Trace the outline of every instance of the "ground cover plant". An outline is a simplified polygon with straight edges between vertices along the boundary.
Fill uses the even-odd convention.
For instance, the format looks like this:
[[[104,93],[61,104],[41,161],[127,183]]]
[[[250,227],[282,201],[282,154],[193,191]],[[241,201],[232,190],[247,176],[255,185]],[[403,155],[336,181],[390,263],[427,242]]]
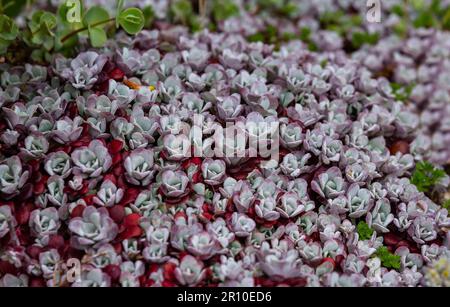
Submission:
[[[450,286],[450,259],[449,209],[450,111],[450,0],[381,1],[381,22],[367,21],[367,1],[323,0],[245,0],[47,1],[20,1],[0,0],[0,287],[64,287],[281,286],[347,286],[358,287],[413,286]]]

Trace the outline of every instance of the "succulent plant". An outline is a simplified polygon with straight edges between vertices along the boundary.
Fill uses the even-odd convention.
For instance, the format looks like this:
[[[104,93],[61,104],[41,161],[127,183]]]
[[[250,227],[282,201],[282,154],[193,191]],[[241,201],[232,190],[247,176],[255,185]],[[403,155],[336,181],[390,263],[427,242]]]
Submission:
[[[72,284],[72,287],[80,287],[84,288],[91,287],[108,287],[111,285],[110,276],[105,273],[104,273],[99,269],[92,269],[87,271],[83,271],[81,275],[80,281],[76,281],[76,282]]]
[[[183,197],[189,192],[188,186],[189,180],[185,173],[181,171],[176,172],[168,170],[163,173],[161,179],[161,188],[164,195],[168,197],[178,198]]]
[[[64,144],[68,143],[73,142],[79,139],[83,130],[82,123],[83,125],[83,120],[81,117],[77,117],[73,120],[67,117],[57,121],[55,125],[56,130],[52,132],[53,139],[59,143]]]
[[[2,238],[12,230],[10,226],[15,226],[16,222],[9,206],[1,206],[0,209],[0,238]]]
[[[107,61],[107,57],[104,56],[92,51],[88,51],[80,54],[74,59],[68,63],[67,67],[61,68],[59,72],[63,78],[68,79],[75,88],[80,89],[91,89],[98,79],[98,75],[102,70]]]
[[[112,207],[120,202],[123,197],[124,193],[123,189],[117,188],[117,187],[114,183],[109,180],[105,180],[102,184],[96,196],[93,200],[97,205],[102,206],[108,207]]]
[[[103,173],[107,171],[110,167],[112,163],[111,158],[106,148],[103,143],[97,140],[93,140],[88,147],[82,147],[77,149],[72,153],[71,157],[74,164],[74,173],[93,178],[99,176]]]
[[[6,195],[10,195],[17,194],[27,181],[29,177],[29,172],[23,170],[22,161],[16,156],[6,159],[0,166],[0,191]]]
[[[45,166],[44,166],[47,173],[51,176],[57,175],[63,178],[67,178],[71,174],[72,170],[72,165],[70,156],[66,153],[62,151],[60,151],[49,154],[46,159]]]
[[[150,183],[153,178],[154,171],[152,169],[154,161],[153,160],[153,152],[149,150],[141,149],[137,149],[128,156],[124,162],[124,166],[126,171],[126,178],[131,184],[138,185],[146,186]]]
[[[203,268],[203,263],[194,258],[193,256],[188,255],[182,259],[181,262],[174,272],[176,279],[183,285],[195,286],[197,284],[205,278],[206,272]]]
[[[74,248],[81,249],[85,249],[99,244],[108,243],[114,239],[118,232],[118,227],[110,217],[107,211],[103,208],[97,209],[93,207],[86,207],[83,211],[83,216],[71,219],[69,225],[69,229],[74,235],[71,240],[71,244]]]
[[[300,273],[299,267],[301,263],[301,259],[299,257],[298,251],[289,246],[288,241],[280,241],[274,240],[272,243],[272,247],[268,242],[264,242],[258,255],[261,260],[261,267],[264,272],[276,280],[279,279],[286,279],[299,277]]]
[[[417,1],[406,5],[400,0],[387,1],[382,7],[383,23],[363,23],[367,8],[364,1],[248,1],[236,0],[200,2],[201,17],[190,1],[118,1],[93,0],[82,8],[79,23],[71,23],[55,1],[38,1],[27,7],[31,14],[10,18],[8,7],[0,15],[0,103],[0,192],[1,286],[71,285],[76,287],[221,286],[231,287],[302,286],[327,287],[446,286],[450,218],[446,193],[450,182],[446,169],[450,156],[448,29],[448,1]],[[78,280],[70,283],[65,263],[72,257],[82,263]]]
[[[38,209],[32,212],[31,212],[30,216],[29,225],[31,229],[32,234],[38,237],[42,237],[57,234],[59,228],[61,224],[59,218],[58,211],[54,207],[51,207],[41,210]]]
[[[325,198],[334,198],[341,195],[345,193],[346,188],[346,184],[343,178],[342,179],[342,174],[339,168],[333,167],[318,176],[317,180],[312,182],[312,186],[313,190],[321,196]]]

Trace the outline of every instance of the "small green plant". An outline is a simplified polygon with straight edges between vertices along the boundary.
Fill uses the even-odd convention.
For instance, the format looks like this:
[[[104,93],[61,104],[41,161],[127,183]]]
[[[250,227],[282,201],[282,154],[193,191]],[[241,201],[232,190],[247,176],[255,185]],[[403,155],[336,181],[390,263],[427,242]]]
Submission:
[[[288,32],[284,32],[280,33],[277,28],[271,25],[268,25],[265,30],[258,32],[247,37],[248,42],[262,42],[267,44],[271,44],[275,45],[275,49],[278,51],[282,43],[288,42],[293,40],[298,39],[304,42],[308,47],[309,51],[317,51],[318,49],[316,45],[311,38],[311,31],[308,27],[301,28],[299,33]]]
[[[438,25],[437,20],[431,11],[425,10],[420,10],[417,17],[413,22],[414,27],[419,28],[428,28],[435,27]]]
[[[370,240],[374,232],[374,230],[369,227],[368,224],[363,221],[360,221],[357,226],[357,231],[359,235],[359,239],[362,240]]]
[[[144,27],[146,28],[150,28],[155,18],[155,13],[152,7],[153,6],[147,6],[143,8],[142,11],[144,15],[145,20]]]
[[[445,171],[437,168],[432,164],[428,162],[421,162],[416,165],[416,169],[413,173],[411,179],[411,183],[417,187],[419,191],[424,192],[430,192],[433,187],[446,175]]]
[[[57,19],[55,15],[49,12],[42,11],[38,11],[33,14],[31,19],[28,23],[29,31],[25,39],[29,45],[42,46],[45,50],[49,51],[53,49],[55,44],[55,30],[57,26]]]
[[[259,9],[266,11],[271,14],[276,14],[281,16],[290,17],[295,16],[298,12],[300,8],[299,4],[294,1],[290,0],[258,0],[257,2]]]
[[[348,14],[341,10],[334,12],[326,12],[320,17],[320,21],[324,28],[328,30],[336,32],[343,36],[350,32],[360,28],[363,24],[363,20],[361,16],[356,14]]]
[[[397,255],[393,254],[384,246],[381,247],[377,249],[376,255],[381,261],[382,266],[387,268],[390,269],[395,269],[397,270],[401,268],[401,257]]]
[[[410,4],[413,11],[411,12],[404,8],[409,8],[409,3],[404,3],[407,5],[396,5],[392,8],[392,12],[399,16],[400,20],[394,30],[399,35],[403,37],[408,30],[406,25],[410,24],[416,28],[435,28],[447,30],[450,30],[450,6],[443,6],[440,0],[434,0],[425,2],[424,0],[412,0]]]
[[[415,85],[413,84],[407,85],[409,86],[404,86],[400,84],[392,82],[391,85],[391,87],[393,91],[394,96],[397,101],[406,102],[410,97]]]
[[[74,49],[72,48],[77,43],[80,35],[85,35],[89,37],[90,42],[93,47],[101,47],[106,43],[108,36],[106,26],[115,24],[115,29],[121,28],[130,35],[134,35],[140,32],[143,28],[146,21],[146,17],[140,9],[136,8],[124,8],[124,0],[117,1],[117,12],[115,17],[111,17],[108,11],[100,6],[91,6],[86,12],[80,2],[80,7],[72,7],[73,1],[65,1],[59,8],[56,14],[42,10],[34,12],[27,23],[27,28],[20,32],[12,18],[5,14],[0,14],[0,55],[5,54],[10,46],[18,39],[20,39],[33,49],[32,56],[34,57],[38,54],[43,58],[47,52],[58,51],[62,52]],[[3,0],[0,12],[5,12],[13,5],[9,2],[5,5]],[[152,18],[147,10],[147,20]],[[75,21],[78,14],[80,15],[80,20]]]
[[[0,0],[0,14],[2,14],[6,15],[10,17],[15,17],[20,14],[20,13],[23,9],[30,1],[31,0]]]
[[[254,34],[249,36],[247,39],[251,42],[263,42],[269,44],[276,44],[279,38],[278,35],[278,31],[274,26],[270,25],[268,25],[265,30]]]
[[[379,34],[378,33],[358,32],[354,32],[352,35],[352,40],[351,40],[353,48],[358,49],[362,47],[362,46],[366,44],[370,45],[374,45],[378,42],[379,38]]]
[[[416,17],[413,21],[414,27],[419,28],[427,28],[432,27],[446,29],[448,30],[450,25],[448,22],[448,18],[450,17],[450,8],[441,6],[441,0],[431,0],[428,6],[423,0],[414,0],[412,4],[416,12]]]
[[[192,4],[189,0],[177,0],[172,3],[170,8],[173,21],[178,21],[185,25],[185,26],[189,27],[192,32],[196,32],[201,29],[201,25],[199,16],[195,14]]]
[[[265,36],[263,32],[258,32],[256,33],[251,35],[247,37],[247,40],[250,42],[264,42],[265,40]]]
[[[300,33],[299,38],[306,44],[307,44],[309,50],[312,51],[317,51],[318,49],[317,45],[313,42],[311,36],[312,32],[310,28],[306,27],[304,27],[300,29]]]
[[[449,212],[450,210],[450,199],[448,200],[446,200],[442,205],[442,207],[448,210]]]
[[[6,15],[0,15],[0,55],[6,53],[7,49],[16,39],[19,33],[18,27],[16,25],[12,19]]]
[[[100,6],[94,6],[85,12],[82,19],[82,26],[70,32],[61,38],[61,43],[63,44],[72,37],[87,31],[92,45],[95,47],[99,47],[103,46],[107,39],[107,33],[105,29],[106,25],[115,22],[116,28],[121,28],[129,34],[134,35],[138,33],[143,29],[145,22],[145,17],[143,12],[137,8],[129,8],[125,9],[123,8],[124,2],[123,0],[118,0],[117,13],[115,17],[110,17],[109,13],[103,8]]]
[[[231,0],[214,0],[212,4],[212,10],[215,21],[218,22],[225,20],[233,16],[235,16],[239,14],[239,7]]]

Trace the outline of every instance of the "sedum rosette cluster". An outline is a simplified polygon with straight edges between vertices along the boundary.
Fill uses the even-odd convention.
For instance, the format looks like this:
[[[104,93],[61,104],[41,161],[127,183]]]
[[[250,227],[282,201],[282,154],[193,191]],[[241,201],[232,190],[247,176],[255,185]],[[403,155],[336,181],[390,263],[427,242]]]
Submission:
[[[410,180],[418,162],[429,159],[442,168],[449,160],[447,122],[437,118],[448,106],[446,39],[441,32],[417,31],[404,43],[386,38],[384,44],[347,55],[342,45],[313,52],[299,39],[278,46],[251,41],[242,29],[229,30],[237,19],[228,19],[219,31],[190,34],[185,27],[164,25],[131,38],[120,34],[103,49],[81,51],[74,59],[56,55],[49,66],[27,64],[22,66],[0,65],[0,286],[148,287],[155,286],[373,286],[448,286],[448,259],[450,255],[449,211],[423,193]],[[216,133],[231,123],[239,127],[251,126],[245,133],[244,155],[226,155],[240,150],[234,142],[225,143],[222,156],[193,156],[193,146],[200,144],[207,155],[215,141],[226,137]],[[279,158],[252,155],[255,137],[264,138],[265,134],[251,123],[278,123]],[[198,128],[204,140],[181,138],[199,115],[205,119]],[[397,84],[406,85],[414,83],[410,103],[403,102]],[[434,186],[436,192],[448,189],[449,177],[441,176]],[[320,32],[316,39],[334,44],[339,40]],[[391,61],[395,63],[395,75],[380,72]],[[75,280],[69,265],[75,258],[80,264]],[[258,23],[257,15],[247,21]]]

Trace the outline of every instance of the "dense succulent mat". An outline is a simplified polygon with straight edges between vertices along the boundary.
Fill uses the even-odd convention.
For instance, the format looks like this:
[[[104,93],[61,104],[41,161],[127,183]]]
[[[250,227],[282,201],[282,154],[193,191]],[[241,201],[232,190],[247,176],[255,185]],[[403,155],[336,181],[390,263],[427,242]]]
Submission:
[[[52,29],[51,16],[35,12],[39,9],[56,10],[58,1],[39,1],[15,18],[16,25],[4,22],[0,27],[35,28],[29,40],[0,36],[0,46],[6,45],[0,71],[0,286],[382,286],[449,286],[450,227],[447,165],[450,158],[449,33],[447,29],[447,1],[415,1],[413,5],[402,5],[404,1],[385,1],[382,23],[368,23],[364,20],[367,7],[363,1],[241,1],[212,1],[204,8],[204,1],[131,1],[117,14],[120,30],[112,34],[107,26],[98,28],[98,15],[110,16],[97,8],[90,11],[93,23],[84,19],[86,29],[73,35]],[[277,124],[277,158],[253,154],[254,137],[268,139],[268,130],[255,128],[254,123]],[[242,152],[235,140],[219,146],[229,124],[245,128],[245,155],[228,155]],[[128,21],[140,14],[126,10],[129,5],[140,6],[145,14],[145,29],[137,32]],[[89,1],[89,6],[101,5],[112,15],[117,5],[111,1]],[[192,152],[200,147],[205,154],[197,157]],[[57,44],[60,36],[72,45]],[[36,20],[27,23],[25,16],[36,16]],[[189,136],[187,143],[176,137]]]

